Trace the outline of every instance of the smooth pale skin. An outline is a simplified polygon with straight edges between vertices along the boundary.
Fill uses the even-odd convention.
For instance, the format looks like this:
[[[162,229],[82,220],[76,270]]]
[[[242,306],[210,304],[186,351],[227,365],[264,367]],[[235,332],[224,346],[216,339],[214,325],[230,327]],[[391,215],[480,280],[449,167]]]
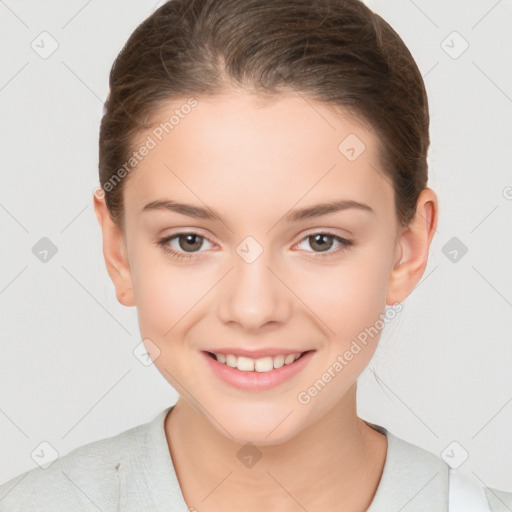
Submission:
[[[165,431],[186,504],[200,511],[278,511],[329,510],[364,511],[370,505],[381,478],[388,440],[365,424],[356,414],[356,381],[374,353],[380,336],[375,336],[326,387],[305,406],[298,402],[297,394],[308,389],[365,328],[373,325],[387,306],[405,300],[420,280],[426,267],[429,247],[437,226],[438,206],[436,194],[427,187],[420,193],[414,220],[404,229],[395,215],[393,187],[381,171],[376,133],[355,118],[298,94],[285,94],[270,102],[247,91],[233,90],[227,94],[203,99],[137,166],[126,181],[124,232],[111,221],[102,197],[94,195],[94,208],[102,230],[104,257],[120,303],[137,308],[142,338],[149,338],[161,351],[154,364],[181,396],[165,423]],[[268,346],[317,351],[304,370],[272,391],[244,392],[221,382],[207,366],[200,351],[224,347],[255,349]],[[374,213],[351,209],[293,223],[279,220],[291,210],[341,198],[367,203]],[[207,237],[188,260],[178,261],[156,244],[156,240],[184,230]],[[141,211],[146,204],[157,199],[170,199],[219,211],[224,221],[200,219],[169,211]],[[324,230],[356,242],[345,250],[334,239],[326,257],[307,237]],[[366,150],[352,163],[337,149],[341,141],[351,132],[364,142]],[[249,235],[263,247],[263,253],[250,265],[236,253],[237,246]],[[236,454],[248,440],[257,445],[263,457],[250,469],[240,462]],[[168,118],[185,100],[172,102],[154,118],[159,122]],[[171,245],[176,251],[185,252],[176,238]],[[142,142],[151,132],[140,134]]]

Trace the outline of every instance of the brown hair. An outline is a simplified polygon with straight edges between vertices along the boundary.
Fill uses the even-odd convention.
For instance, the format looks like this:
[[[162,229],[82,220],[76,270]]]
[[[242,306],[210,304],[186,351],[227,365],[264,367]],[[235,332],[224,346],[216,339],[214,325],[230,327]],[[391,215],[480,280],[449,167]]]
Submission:
[[[418,196],[427,183],[427,154],[429,143],[429,118],[427,97],[422,77],[412,56],[399,35],[380,17],[358,0],[170,0],[155,11],[133,32],[113,64],[109,81],[110,89],[101,123],[99,141],[99,176],[111,218],[119,225],[123,224],[123,180],[112,186],[112,180],[129,160],[135,143],[153,115],[170,100],[192,96],[211,96],[229,91],[229,87],[239,87],[269,97],[289,91],[298,91],[308,97],[345,110],[363,119],[379,136],[384,175],[391,180],[395,193],[396,214],[401,225],[407,225],[413,216]]]

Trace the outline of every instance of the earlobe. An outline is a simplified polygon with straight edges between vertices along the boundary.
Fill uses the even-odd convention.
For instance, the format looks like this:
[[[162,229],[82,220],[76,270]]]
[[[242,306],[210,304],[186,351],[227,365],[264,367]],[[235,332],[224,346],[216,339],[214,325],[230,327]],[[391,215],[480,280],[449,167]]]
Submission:
[[[417,201],[415,214],[408,226],[404,228],[399,238],[393,267],[388,285],[386,304],[391,305],[397,302],[403,302],[421,280],[428,262],[428,256],[430,245],[437,227],[438,217],[438,206],[436,194],[430,188],[426,188],[421,191]]]
[[[95,214],[102,232],[103,248],[103,253],[108,273],[114,285],[118,301],[125,306],[134,306],[135,304],[131,271],[124,238],[121,228],[113,222],[109,214],[104,195],[95,191],[93,197]]]

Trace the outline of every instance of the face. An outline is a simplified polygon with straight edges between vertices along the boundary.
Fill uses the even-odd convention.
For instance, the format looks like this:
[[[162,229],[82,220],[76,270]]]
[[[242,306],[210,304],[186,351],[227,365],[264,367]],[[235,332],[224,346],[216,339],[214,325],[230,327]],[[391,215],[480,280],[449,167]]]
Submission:
[[[143,142],[150,136],[156,143],[128,178],[124,191],[125,211],[124,239],[129,267],[129,289],[137,308],[141,333],[158,369],[186,400],[220,432],[242,442],[269,444],[284,442],[323,417],[351,390],[375,351],[381,331],[361,341],[372,327],[382,325],[392,270],[400,259],[400,231],[395,212],[393,188],[381,171],[376,134],[356,120],[325,105],[293,94],[268,103],[247,93],[234,93],[209,99],[197,99],[198,104],[185,115],[159,140],[152,129],[140,136]],[[228,363],[250,367],[253,359],[260,370],[276,366],[272,371],[244,371],[216,361],[210,354],[253,356],[248,359],[227,357]],[[173,101],[155,117],[157,124],[168,119],[184,102]],[[305,354],[290,364],[282,365],[282,355]],[[338,204],[338,208],[326,208],[325,204]]]

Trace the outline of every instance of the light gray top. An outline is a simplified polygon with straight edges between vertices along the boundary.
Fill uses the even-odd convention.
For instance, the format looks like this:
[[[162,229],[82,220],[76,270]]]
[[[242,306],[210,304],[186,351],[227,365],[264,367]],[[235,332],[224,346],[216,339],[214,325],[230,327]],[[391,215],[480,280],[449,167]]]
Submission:
[[[72,511],[133,512],[147,511],[162,512],[188,512],[175,472],[164,429],[165,417],[174,405],[159,413],[151,422],[127,430],[113,437],[93,442],[78,448],[54,461],[47,469],[37,467],[6,482],[0,486],[0,512],[20,511],[27,512],[37,511],[68,512]],[[383,472],[377,491],[367,512],[448,512],[448,487],[449,467],[442,459],[423,449],[398,438],[382,427],[366,422],[369,426],[385,434],[388,440],[388,449]],[[512,510],[512,493],[485,488],[492,512]]]

